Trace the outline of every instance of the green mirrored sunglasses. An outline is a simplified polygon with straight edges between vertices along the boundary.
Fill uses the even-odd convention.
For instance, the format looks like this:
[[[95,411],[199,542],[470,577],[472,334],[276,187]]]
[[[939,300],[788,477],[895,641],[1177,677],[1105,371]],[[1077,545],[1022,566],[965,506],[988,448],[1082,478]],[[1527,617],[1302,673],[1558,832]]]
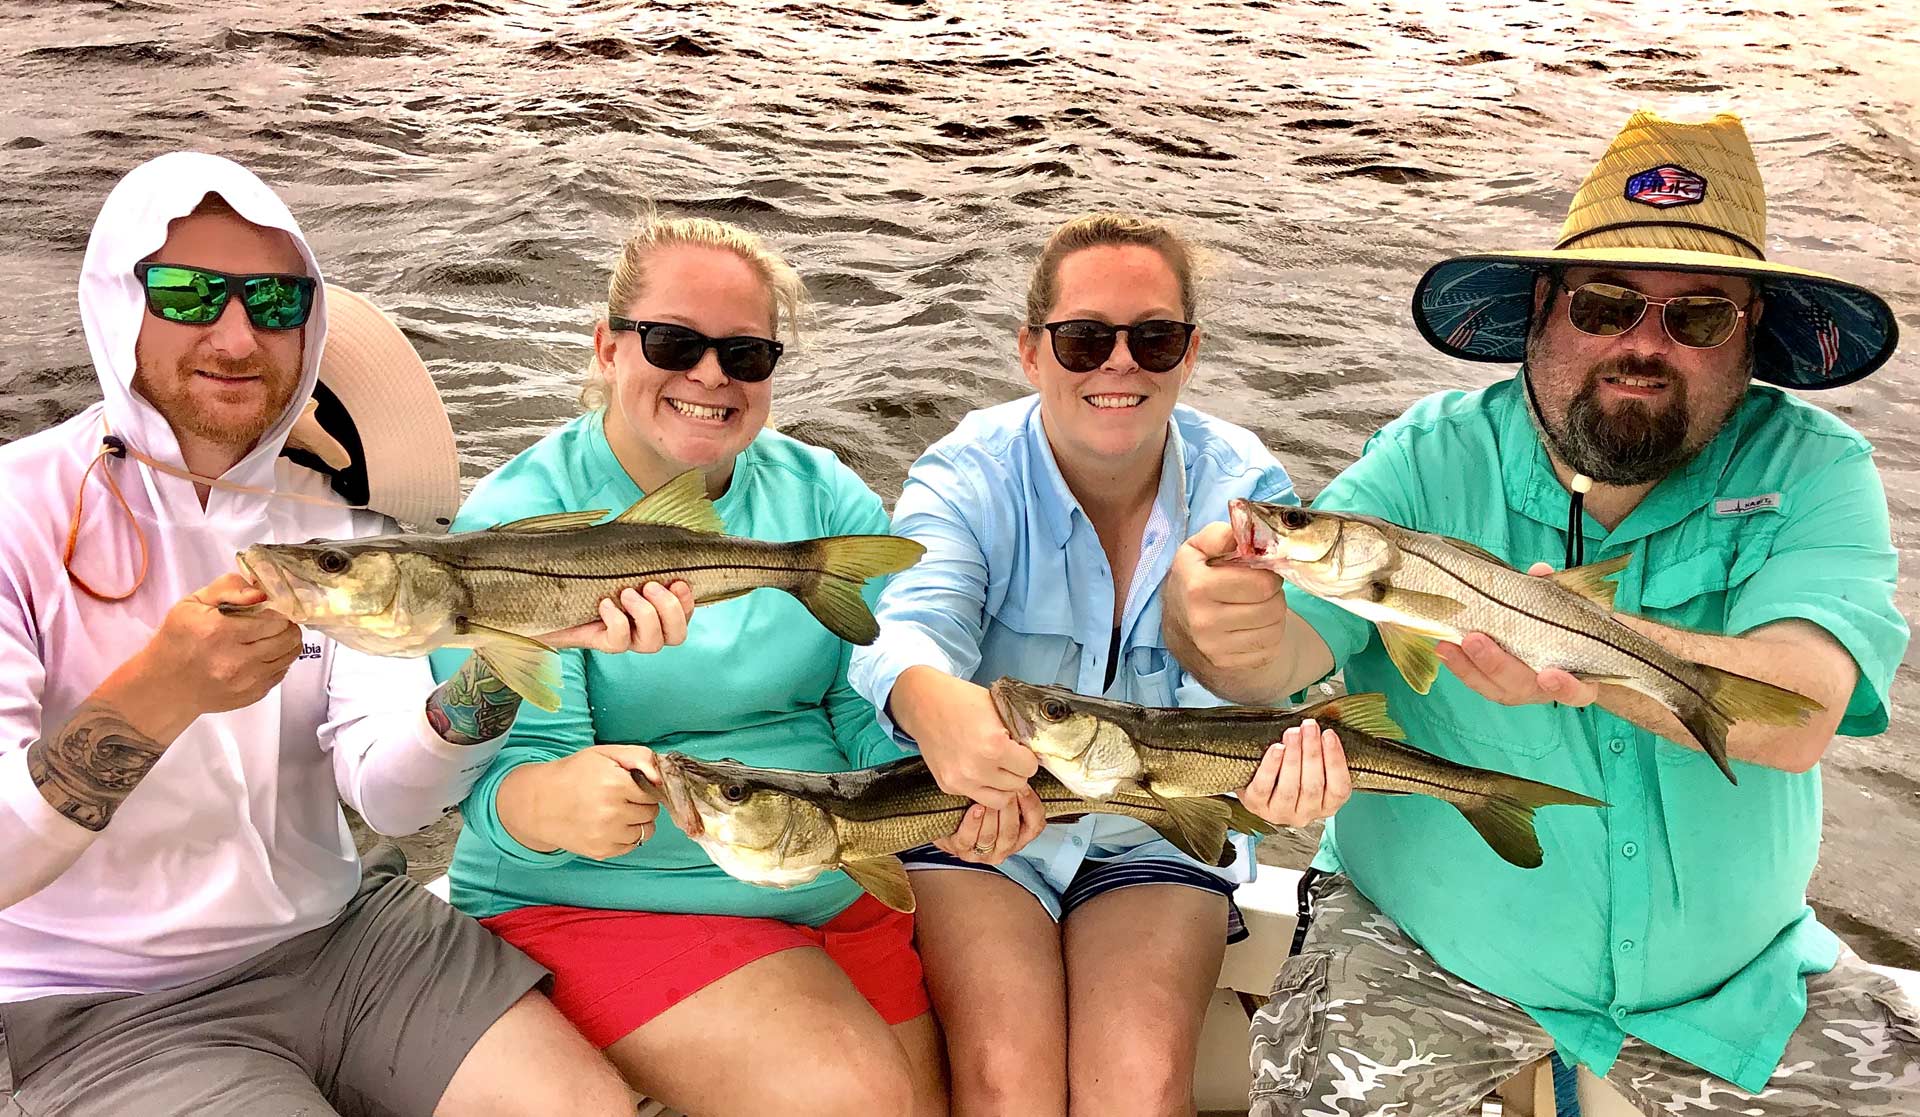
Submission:
[[[235,288],[239,290],[243,307],[254,328],[280,331],[299,327],[305,323],[312,309],[315,281],[310,277],[286,274],[230,275],[202,268],[158,263],[141,263],[134,271],[144,285],[149,312],[164,320],[188,324],[208,325],[218,320]]]

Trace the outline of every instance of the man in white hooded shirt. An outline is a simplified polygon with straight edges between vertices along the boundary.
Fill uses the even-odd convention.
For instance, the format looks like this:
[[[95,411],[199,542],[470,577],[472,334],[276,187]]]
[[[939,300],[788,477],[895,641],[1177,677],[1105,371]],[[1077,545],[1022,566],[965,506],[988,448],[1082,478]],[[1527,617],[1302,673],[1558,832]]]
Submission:
[[[273,615],[225,616],[215,606],[264,600],[233,568],[234,553],[252,543],[363,536],[393,529],[390,521],[333,497],[325,478],[280,456],[289,430],[315,387],[326,323],[325,285],[295,220],[268,187],[238,165],[212,155],[176,152],[136,168],[106,199],[81,268],[80,309],[105,400],[59,426],[0,448],[0,758],[0,1113],[631,1114],[631,1097],[606,1063],[535,989],[545,971],[384,864],[362,870],[338,803],[343,798],[382,834],[414,832],[453,808],[489,762],[518,705],[461,704],[477,679],[458,677],[436,692],[426,662],[360,656]],[[206,324],[162,318],[139,265],[157,262],[197,272]],[[605,624],[571,631],[581,644],[627,646],[629,617],[614,609]],[[301,280],[311,280],[304,324],[284,325],[299,314]],[[143,464],[141,457],[217,483],[203,484]],[[109,433],[137,455],[100,455]]]

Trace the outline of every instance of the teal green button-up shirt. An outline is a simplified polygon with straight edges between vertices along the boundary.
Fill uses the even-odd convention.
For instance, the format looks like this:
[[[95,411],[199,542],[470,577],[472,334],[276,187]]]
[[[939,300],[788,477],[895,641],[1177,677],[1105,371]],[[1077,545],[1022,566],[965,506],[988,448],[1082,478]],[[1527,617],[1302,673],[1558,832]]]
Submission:
[[[1797,774],[1735,761],[1739,786],[1729,785],[1703,753],[1662,739],[1598,708],[1503,707],[1479,697],[1444,669],[1428,697],[1407,688],[1368,622],[1288,586],[1289,603],[1326,640],[1352,691],[1383,691],[1413,744],[1442,756],[1570,788],[1608,801],[1607,809],[1545,807],[1536,817],[1546,864],[1530,871],[1503,863],[1449,805],[1422,797],[1355,796],[1329,827],[1318,865],[1342,871],[1451,973],[1525,1008],[1553,1037],[1564,1055],[1605,1074],[1629,1034],[1752,1091],[1761,1089],[1806,1010],[1804,976],[1832,968],[1839,944],[1804,902],[1821,835],[1820,770]],[[1674,625],[1735,636],[1779,619],[1804,618],[1830,633],[1852,654],[1860,673],[1839,732],[1864,737],[1887,727],[1887,694],[1909,634],[1894,604],[1896,569],[1885,498],[1868,442],[1839,420],[1774,388],[1754,386],[1716,440],[1685,468],[1665,479],[1610,533],[1589,517],[1583,525],[1587,561],[1633,556],[1618,582],[1617,608]],[[1370,439],[1363,456],[1324,490],[1314,507],[1362,512],[1477,544],[1517,567],[1564,560],[1570,497],[1551,470],[1517,378],[1481,391],[1428,397]]]

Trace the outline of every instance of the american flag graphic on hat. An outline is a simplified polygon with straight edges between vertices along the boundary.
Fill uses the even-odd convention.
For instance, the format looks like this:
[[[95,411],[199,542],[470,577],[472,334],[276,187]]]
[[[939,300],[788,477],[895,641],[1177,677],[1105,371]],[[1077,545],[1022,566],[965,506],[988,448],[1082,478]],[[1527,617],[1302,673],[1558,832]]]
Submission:
[[[1704,199],[1707,187],[1707,179],[1696,173],[1676,165],[1663,165],[1637,173],[1628,179],[1624,191],[1625,199],[1660,208],[1699,203]]]
[[[1490,304],[1482,303],[1469,314],[1448,336],[1447,343],[1455,348],[1465,348],[1478,331],[1480,319],[1486,314]]]
[[[1841,331],[1832,314],[1815,301],[1809,306],[1805,319],[1813,329],[1814,339],[1821,355],[1823,374],[1830,373],[1840,359]]]

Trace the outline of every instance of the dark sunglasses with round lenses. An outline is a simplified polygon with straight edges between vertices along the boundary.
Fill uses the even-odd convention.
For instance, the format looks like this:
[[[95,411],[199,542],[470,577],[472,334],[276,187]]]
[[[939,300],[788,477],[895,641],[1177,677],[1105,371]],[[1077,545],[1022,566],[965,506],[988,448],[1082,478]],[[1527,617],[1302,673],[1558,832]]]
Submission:
[[[1040,328],[1048,331],[1056,360],[1071,373],[1088,373],[1102,366],[1113,353],[1118,337],[1125,333],[1128,350],[1137,366],[1149,372],[1162,373],[1176,368],[1186,356],[1196,324],[1177,320],[1155,319],[1128,325],[1115,325],[1091,319],[1075,319],[1041,324]]]
[[[694,368],[708,350],[714,351],[721,369],[729,378],[748,383],[766,380],[771,375],[784,347],[778,341],[750,336],[713,338],[680,324],[633,320],[609,315],[608,328],[617,331],[632,331],[640,335],[643,356],[653,365],[666,371],[683,372]]]
[[[148,310],[161,320],[202,326],[218,321],[234,291],[239,291],[241,304],[254,328],[266,330],[297,329],[307,321],[313,305],[315,282],[311,277],[286,274],[232,275],[198,267],[150,262],[136,266],[135,275],[143,284]]]
[[[1601,282],[1588,282],[1575,289],[1562,286],[1570,295],[1567,311],[1570,323],[1577,329],[1592,336],[1611,337],[1627,333],[1640,322],[1650,304],[1659,307],[1664,331],[1677,344],[1694,349],[1711,349],[1726,343],[1748,311],[1727,296],[1698,295],[1656,299],[1624,286]]]

